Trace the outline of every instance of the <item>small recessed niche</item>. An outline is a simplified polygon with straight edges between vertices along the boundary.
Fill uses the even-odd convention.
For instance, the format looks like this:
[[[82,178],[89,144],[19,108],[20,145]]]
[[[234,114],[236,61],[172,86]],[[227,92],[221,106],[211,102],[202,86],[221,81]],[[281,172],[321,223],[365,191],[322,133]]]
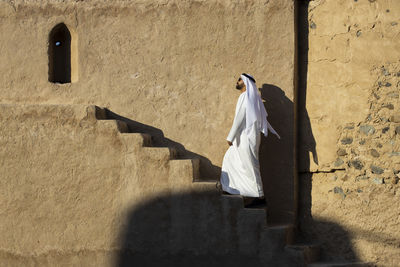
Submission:
[[[78,68],[77,59],[77,41],[76,34],[67,27],[64,23],[60,23],[55,26],[51,31],[49,35],[48,52],[49,65],[48,74],[48,78],[49,82],[62,84],[69,83],[77,81],[77,66]]]

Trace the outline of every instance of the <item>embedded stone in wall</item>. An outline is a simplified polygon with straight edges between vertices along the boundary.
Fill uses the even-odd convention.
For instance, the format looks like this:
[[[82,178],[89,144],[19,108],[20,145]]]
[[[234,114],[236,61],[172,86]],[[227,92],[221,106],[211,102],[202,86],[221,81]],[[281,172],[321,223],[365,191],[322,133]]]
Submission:
[[[387,69],[383,68],[382,69],[382,74],[385,76],[389,76],[390,74],[390,73]]]
[[[335,194],[339,194],[342,198],[343,199],[345,199],[346,195],[341,187],[336,186],[333,191]]]
[[[396,123],[400,122],[400,114],[394,114],[396,115],[392,115],[390,118],[391,123],[392,122],[396,122]]]
[[[377,174],[382,174],[384,171],[381,167],[373,165],[371,165],[371,169],[372,173]]]
[[[384,184],[384,179],[382,178],[375,178],[371,181],[375,184]]]
[[[390,110],[393,110],[394,109],[394,105],[392,104],[385,104],[387,105],[383,105],[382,108],[386,108]]]
[[[390,128],[391,127],[385,127],[382,129],[382,133],[386,133]]]
[[[337,155],[339,156],[343,156],[347,155],[347,153],[345,149],[341,148],[337,151]]]
[[[361,126],[360,127],[360,131],[366,135],[371,135],[375,133],[375,128],[373,126],[369,125],[363,125]]]
[[[387,222],[395,222],[400,210],[397,204],[387,208],[388,203],[397,203],[400,187],[399,178],[391,169],[400,169],[400,129],[396,130],[400,123],[400,71],[398,34],[400,21],[396,13],[400,6],[400,1],[396,0],[377,1],[373,0],[356,0],[350,1],[318,0],[309,2],[309,22],[314,21],[318,26],[315,30],[310,30],[309,41],[307,84],[307,106],[318,151],[321,156],[320,165],[329,160],[333,170],[339,159],[343,159],[345,169],[342,175],[337,175],[337,180],[323,179],[325,174],[313,174],[312,181],[311,216],[331,222],[339,222],[350,230],[342,235],[342,239],[350,235],[352,240],[341,245],[336,242],[338,234],[329,235],[324,227],[315,223],[310,223],[310,232],[326,239],[326,244],[323,251],[332,258],[342,257],[346,253],[342,246],[350,243],[354,245],[354,255],[347,255],[357,260],[375,263],[379,266],[393,266],[400,261],[400,248],[389,239],[393,238],[392,233],[399,232],[399,224]],[[337,125],[337,136],[328,139],[326,132],[333,125]],[[349,179],[345,181],[340,178],[347,175]],[[347,195],[342,201],[340,198],[342,193]],[[346,126],[350,124],[355,125],[355,129]],[[332,193],[327,195],[327,185]],[[321,76],[324,71],[330,75]],[[376,167],[372,172],[371,165]]]
[[[371,148],[370,153],[373,157],[377,157],[376,158],[380,156],[379,152],[377,150],[373,149],[372,150]]]
[[[365,175],[360,175],[356,177],[356,181],[364,180],[368,180],[369,178],[369,176]]]
[[[337,158],[335,162],[334,161],[334,166],[337,167],[341,166],[344,162],[341,158]]]
[[[345,172],[340,178],[341,181],[345,181],[349,180],[349,174],[348,176]]]
[[[399,93],[395,92],[391,92],[387,94],[388,97],[393,98],[399,98]]]
[[[360,160],[356,159],[357,160],[351,160],[349,163],[349,167],[353,167],[358,170],[361,170],[364,166],[362,162]]]
[[[350,138],[345,138],[341,140],[342,144],[347,145],[347,144],[351,144],[353,142],[353,138],[349,137]]]

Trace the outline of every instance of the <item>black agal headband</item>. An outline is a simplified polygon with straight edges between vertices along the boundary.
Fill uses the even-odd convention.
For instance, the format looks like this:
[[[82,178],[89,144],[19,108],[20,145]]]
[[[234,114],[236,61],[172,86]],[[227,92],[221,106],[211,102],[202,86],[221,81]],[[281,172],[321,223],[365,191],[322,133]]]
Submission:
[[[255,79],[251,76],[245,73],[243,73],[241,74],[248,78],[255,83],[256,83]]]

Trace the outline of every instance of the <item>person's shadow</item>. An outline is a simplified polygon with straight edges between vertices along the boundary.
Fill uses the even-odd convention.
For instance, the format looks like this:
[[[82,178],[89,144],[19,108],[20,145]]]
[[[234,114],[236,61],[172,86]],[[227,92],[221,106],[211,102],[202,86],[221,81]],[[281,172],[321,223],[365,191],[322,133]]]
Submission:
[[[220,195],[208,191],[199,193],[191,192],[160,194],[138,205],[133,205],[127,212],[126,224],[122,228],[117,238],[120,249],[115,259],[116,266],[231,266],[241,266],[245,265],[262,266],[262,262],[255,258],[240,254],[237,245],[243,246],[246,242],[238,240],[237,227],[241,222],[230,210],[235,208],[231,202],[220,206]],[[281,140],[271,134],[267,138],[263,137],[260,148],[260,169],[264,185],[264,189],[268,202],[268,224],[291,223],[296,219],[296,199],[295,195],[296,189],[295,178],[297,174],[296,164],[295,123],[295,109],[293,103],[279,87],[265,83],[260,90],[268,113],[268,120],[281,137]],[[309,213],[308,221],[319,229],[306,235],[313,237],[313,241],[318,241],[324,230],[337,234],[338,239],[323,246],[325,250],[339,245],[348,258],[355,259],[348,233],[339,225],[328,221],[324,222],[311,220],[311,200],[308,206],[303,206]],[[191,151],[185,152],[184,146],[166,138],[160,129],[131,120],[106,109],[108,119],[118,119],[126,122],[131,132],[137,132],[150,133],[153,137],[153,145],[158,146],[174,146],[184,154]],[[311,182],[302,194],[306,194],[311,199]],[[255,222],[253,217],[247,217],[245,225]],[[282,264],[277,258],[274,266],[296,266]],[[267,255],[276,253],[267,249],[263,253]],[[203,163],[211,163],[203,157]],[[191,156],[198,157],[201,155],[191,154]],[[250,244],[257,247],[256,243]],[[230,212],[225,212],[225,208]]]
[[[268,205],[268,221],[270,224],[285,223],[294,223],[296,214],[295,197],[295,155],[294,142],[295,138],[294,119],[294,103],[287,97],[282,89],[272,84],[263,84],[260,90],[263,101],[268,114],[267,120],[277,132],[281,138],[279,139],[269,131],[268,136],[262,136],[259,155],[261,176],[263,181],[264,190]]]
[[[314,220],[311,213],[312,203],[311,195],[312,187],[312,174],[310,170],[310,152],[314,163],[318,164],[318,159],[316,151],[316,143],[311,128],[310,120],[305,107],[305,91],[300,97],[301,103],[295,109],[294,103],[287,97],[282,89],[274,85],[265,84],[259,89],[268,115],[267,119],[280,136],[280,140],[270,132],[267,137],[262,137],[259,156],[261,173],[265,194],[268,204],[268,224],[272,225],[277,224],[290,223],[299,224],[297,242],[306,243],[321,244],[322,249],[321,254],[323,260],[333,260],[331,251],[335,250],[336,260],[341,261],[357,261],[358,258],[351,245],[349,233],[338,224],[328,221]],[[326,232],[332,233],[333,239],[328,241],[325,237]],[[295,114],[296,110],[301,114]],[[300,129],[296,129],[298,124]]]

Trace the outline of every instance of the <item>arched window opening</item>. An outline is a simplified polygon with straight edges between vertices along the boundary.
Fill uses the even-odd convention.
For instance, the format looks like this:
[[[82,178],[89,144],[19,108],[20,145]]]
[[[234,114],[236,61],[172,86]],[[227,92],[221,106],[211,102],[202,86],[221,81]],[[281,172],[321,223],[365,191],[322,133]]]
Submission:
[[[49,55],[49,81],[55,83],[71,83],[71,36],[70,32],[65,24],[62,23],[55,26],[50,33],[49,38],[48,57]]]

